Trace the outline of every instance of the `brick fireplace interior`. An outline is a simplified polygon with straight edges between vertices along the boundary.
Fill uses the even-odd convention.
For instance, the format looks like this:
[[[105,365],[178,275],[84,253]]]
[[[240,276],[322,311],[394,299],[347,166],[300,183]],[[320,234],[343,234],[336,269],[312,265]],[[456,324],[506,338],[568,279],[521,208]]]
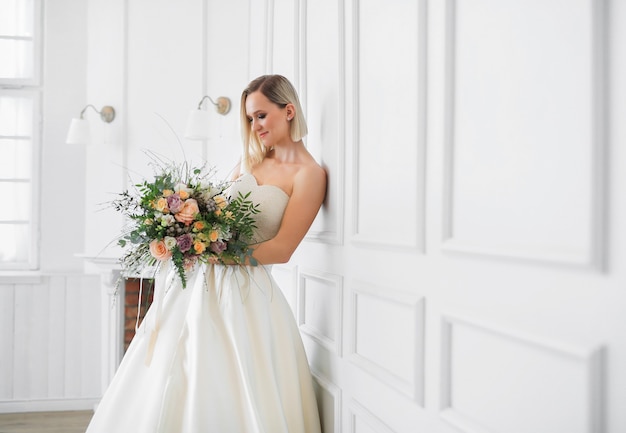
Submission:
[[[125,353],[131,341],[135,334],[135,325],[137,320],[138,308],[138,303],[141,287],[141,296],[142,294],[139,324],[143,319],[147,310],[153,299],[154,279],[143,279],[143,284],[141,279],[135,278],[126,279],[125,288],[124,311],[124,351]]]

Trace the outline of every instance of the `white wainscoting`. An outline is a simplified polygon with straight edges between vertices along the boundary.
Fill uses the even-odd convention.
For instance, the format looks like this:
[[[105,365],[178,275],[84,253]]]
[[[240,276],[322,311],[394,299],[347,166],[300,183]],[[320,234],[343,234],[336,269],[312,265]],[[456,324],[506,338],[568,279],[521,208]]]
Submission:
[[[316,372],[312,372],[314,382],[314,386],[317,398],[318,407],[322,429],[323,433],[341,433],[341,419],[342,397],[341,388],[324,378]]]
[[[419,295],[374,287],[365,283],[356,282],[352,291],[351,308],[352,331],[349,343],[350,358],[352,362],[378,379],[410,397],[419,404],[423,404],[424,390],[424,323],[425,305],[424,298]]]
[[[101,298],[99,277],[86,275],[52,275],[39,277],[38,281],[18,282],[0,285],[0,303],[2,310],[0,317],[0,346],[2,350],[0,357],[0,413],[35,411],[92,409],[101,396],[100,325]]]
[[[309,150],[327,171],[327,193],[325,202],[307,235],[307,239],[333,244],[343,244],[344,191],[345,113],[345,71],[344,39],[345,31],[344,8],[343,1],[313,1],[303,2],[302,14],[303,30],[300,34],[301,44],[300,95],[307,120],[309,132],[305,141]],[[315,65],[324,67],[311,67]]]
[[[600,265],[603,213],[603,177],[605,102],[603,93],[605,67],[602,56],[606,49],[601,1],[577,0],[569,2],[545,1],[488,0],[477,3],[463,0],[446,0],[445,176],[444,249],[449,251],[517,258],[528,260],[591,266]]]
[[[351,80],[353,86],[351,106],[353,120],[352,143],[353,197],[352,240],[357,244],[390,246],[403,249],[424,250],[425,212],[424,202],[425,190],[425,97],[425,36],[424,13],[421,2],[395,2],[393,9],[383,0],[352,3],[353,22]],[[388,218],[393,215],[393,224]]]
[[[343,289],[341,276],[309,270],[300,270],[298,281],[298,308],[297,319],[301,332],[314,339],[320,345],[336,355],[341,357],[342,351],[343,317]]]
[[[603,388],[603,350],[599,348],[572,347],[563,343],[535,337],[511,330],[496,324],[487,324],[455,315],[445,314],[442,319],[442,365],[441,416],[464,433],[552,433],[557,432],[580,433],[595,433],[601,431]]]
[[[349,408],[349,433],[394,433],[394,431],[387,425],[364,406],[359,403],[355,400],[353,400]]]

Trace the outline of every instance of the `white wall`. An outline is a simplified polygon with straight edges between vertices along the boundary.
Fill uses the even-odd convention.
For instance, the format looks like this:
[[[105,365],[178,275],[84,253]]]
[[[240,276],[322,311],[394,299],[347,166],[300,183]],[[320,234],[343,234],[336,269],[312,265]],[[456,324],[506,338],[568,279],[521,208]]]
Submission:
[[[70,119],[77,116],[86,103],[87,61],[87,4],[63,0],[43,3],[44,50],[42,90],[41,156],[40,189],[40,271],[29,275],[0,275],[0,372],[0,412],[77,409],[91,409],[101,396],[100,369],[100,322],[97,317],[100,310],[100,278],[82,274],[84,262],[75,255],[84,251],[86,186],[85,149],[64,144]]]
[[[624,7],[615,1],[606,12],[604,1],[427,1],[285,0],[96,2],[87,3],[88,54],[86,66],[86,102],[115,105],[119,118],[96,133],[97,143],[85,152],[85,253],[92,256],[118,232],[120,222],[112,212],[94,212],[94,206],[129,183],[126,177],[150,174],[142,149],[150,149],[175,159],[182,155],[158,112],[181,137],[186,114],[204,94],[231,97],[234,110],[226,117],[213,116],[213,136],[206,144],[182,140],[188,159],[198,162],[203,155],[227,172],[239,152],[237,109],[240,90],[257,74],[277,72],[288,76],[299,88],[310,127],[307,145],[329,172],[329,195],[315,226],[290,263],[274,270],[294,309],[314,372],[325,432],[475,432],[618,433],[626,429],[626,377],[621,367],[626,361],[625,317],[626,243],[625,154],[619,146],[626,136],[620,120],[626,112],[624,89]]]
[[[288,289],[316,378],[325,432],[619,432],[626,427],[623,364],[626,360],[624,300],[626,227],[622,224],[624,207],[622,143],[624,38],[621,22],[626,12],[620,4],[591,1],[381,1],[262,1],[256,16],[267,14],[269,29],[258,29],[256,60],[270,72],[291,71],[293,57],[300,59],[295,74],[312,128],[307,144],[329,170],[330,194],[315,229],[288,265],[276,270],[283,288]]]
[[[87,38],[86,3],[69,0],[43,2],[44,15],[43,114],[41,174],[41,210],[40,262],[42,271],[47,272],[81,271],[83,265],[82,260],[75,257],[76,253],[82,252],[85,235],[85,149],[81,146],[66,145],[65,141],[70,119],[78,116],[86,103],[86,64],[88,51]]]

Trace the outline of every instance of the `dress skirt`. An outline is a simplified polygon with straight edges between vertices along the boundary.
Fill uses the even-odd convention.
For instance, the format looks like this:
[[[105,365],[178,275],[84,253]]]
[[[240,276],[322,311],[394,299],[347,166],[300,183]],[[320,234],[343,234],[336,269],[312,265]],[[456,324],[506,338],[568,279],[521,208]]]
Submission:
[[[200,265],[189,274],[186,288],[182,288],[180,281],[171,271],[157,280],[154,301],[128,349],[88,428],[87,433],[245,433],[316,433],[320,431],[319,415],[312,384],[312,379],[302,341],[290,307],[271,275],[271,267]]]

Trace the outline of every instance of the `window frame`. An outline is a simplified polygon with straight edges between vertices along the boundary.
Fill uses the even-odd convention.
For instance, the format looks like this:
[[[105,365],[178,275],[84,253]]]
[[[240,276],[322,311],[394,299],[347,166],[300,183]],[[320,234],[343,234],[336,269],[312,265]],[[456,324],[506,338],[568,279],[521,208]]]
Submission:
[[[40,86],[43,66],[43,45],[42,41],[43,27],[43,15],[42,0],[33,0],[33,33],[32,37],[33,45],[33,76],[29,78],[12,78],[0,77],[0,88],[20,88],[26,86]],[[17,40],[28,40],[32,39],[24,36],[14,35],[4,35],[0,34],[0,39]]]
[[[42,131],[43,119],[43,106],[42,102],[43,96],[42,76],[43,64],[43,11],[42,0],[33,0],[33,33],[32,37],[33,45],[33,76],[28,78],[12,78],[0,77],[0,95],[28,97],[32,100],[31,162],[31,173],[30,177],[31,189],[31,209],[29,222],[30,230],[29,247],[26,261],[0,262],[0,271],[38,271],[40,266],[40,238],[41,216],[40,212],[41,184]],[[25,37],[14,35],[0,35],[4,39],[16,39],[23,40]]]

